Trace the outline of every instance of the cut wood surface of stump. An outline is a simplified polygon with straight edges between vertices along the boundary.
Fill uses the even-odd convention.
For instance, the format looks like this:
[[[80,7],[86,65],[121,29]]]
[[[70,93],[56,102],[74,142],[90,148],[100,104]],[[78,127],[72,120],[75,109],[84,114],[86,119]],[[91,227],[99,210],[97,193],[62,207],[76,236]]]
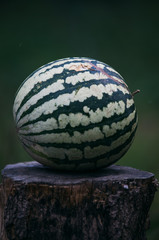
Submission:
[[[58,172],[44,166],[36,162],[25,162],[6,166],[2,172],[2,183],[0,186],[0,239],[5,240],[31,240],[35,239],[42,240],[56,239],[61,240],[105,240],[142,240],[146,239],[145,234],[148,214],[157,186],[157,182],[152,173],[147,172],[128,167],[113,165],[107,168],[92,172]]]

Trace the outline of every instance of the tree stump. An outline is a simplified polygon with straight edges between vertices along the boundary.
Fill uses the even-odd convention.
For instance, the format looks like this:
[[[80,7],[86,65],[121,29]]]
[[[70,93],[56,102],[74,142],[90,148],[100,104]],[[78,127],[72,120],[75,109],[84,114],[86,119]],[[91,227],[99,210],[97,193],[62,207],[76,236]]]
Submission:
[[[0,239],[5,240],[47,240],[51,239],[66,240],[124,240],[141,240],[146,239],[145,234],[149,209],[153,200],[155,192],[157,188],[157,181],[152,173],[142,171],[128,167],[113,165],[107,168],[92,172],[60,172],[54,171],[36,162],[28,162],[26,163],[20,163],[6,166],[2,172],[2,183],[0,187]]]

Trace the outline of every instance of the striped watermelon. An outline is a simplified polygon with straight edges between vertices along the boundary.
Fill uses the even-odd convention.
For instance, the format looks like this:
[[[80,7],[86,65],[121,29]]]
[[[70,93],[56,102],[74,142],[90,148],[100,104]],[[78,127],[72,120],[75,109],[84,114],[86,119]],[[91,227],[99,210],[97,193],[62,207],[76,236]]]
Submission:
[[[14,118],[16,124],[17,132],[22,143],[27,152],[36,160],[43,164],[51,167],[55,169],[70,170],[77,170],[94,169],[108,166],[120,159],[128,150],[134,138],[137,126],[137,115],[132,94],[130,92],[127,85],[121,75],[108,65],[93,59],[82,57],[74,57],[59,60],[49,63],[41,67],[30,75],[22,84],[17,92],[15,99],[13,108]]]

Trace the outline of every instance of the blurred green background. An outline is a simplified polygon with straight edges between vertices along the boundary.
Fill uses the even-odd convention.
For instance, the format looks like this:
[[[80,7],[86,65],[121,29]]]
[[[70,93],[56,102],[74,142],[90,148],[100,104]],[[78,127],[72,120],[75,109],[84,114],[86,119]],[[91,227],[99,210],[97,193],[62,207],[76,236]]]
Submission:
[[[37,68],[51,61],[61,58],[73,56],[83,56],[94,58],[104,62],[112,66],[123,76],[132,92],[137,89],[141,90],[140,94],[135,96],[135,101],[139,117],[139,124],[135,140],[131,148],[118,164],[126,165],[148,171],[153,172],[159,180],[159,2],[133,1],[86,1],[83,3],[80,1],[52,1],[47,0],[43,1],[3,1],[0,6],[0,102],[1,106],[0,123],[0,170],[7,164],[31,160],[31,158],[27,155],[18,141],[14,126],[12,114],[12,107],[16,90],[24,79]],[[159,232],[159,191],[156,195],[150,211],[151,225],[150,230],[147,232],[148,240],[158,240]]]

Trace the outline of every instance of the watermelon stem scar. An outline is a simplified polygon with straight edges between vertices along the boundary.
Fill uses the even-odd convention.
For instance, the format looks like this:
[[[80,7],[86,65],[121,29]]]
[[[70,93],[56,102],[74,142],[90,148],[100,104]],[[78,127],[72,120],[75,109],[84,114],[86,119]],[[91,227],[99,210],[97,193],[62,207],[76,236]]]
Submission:
[[[138,89],[132,93],[133,98],[135,96],[133,95],[137,95],[135,94],[140,93],[140,90]]]

